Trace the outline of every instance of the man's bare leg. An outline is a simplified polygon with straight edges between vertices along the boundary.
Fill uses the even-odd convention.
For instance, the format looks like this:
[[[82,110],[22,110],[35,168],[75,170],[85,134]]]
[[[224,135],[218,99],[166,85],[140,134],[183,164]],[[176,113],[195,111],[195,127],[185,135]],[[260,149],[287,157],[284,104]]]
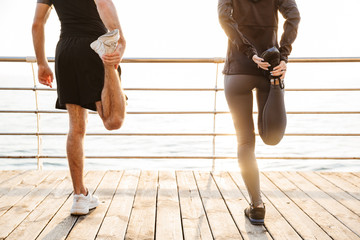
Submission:
[[[125,110],[126,100],[125,95],[122,88],[119,76],[117,71],[113,65],[104,65],[105,72],[104,87],[102,91],[101,100],[102,101],[96,102],[97,110],[103,122],[106,129],[111,130],[119,129],[122,125],[125,117]]]
[[[87,190],[84,184],[83,178],[84,160],[84,138],[86,130],[87,118],[87,110],[77,105],[71,104],[66,104],[67,109],[69,114],[69,131],[67,141],[67,154],[70,171],[74,190],[74,194],[82,194],[87,195]]]

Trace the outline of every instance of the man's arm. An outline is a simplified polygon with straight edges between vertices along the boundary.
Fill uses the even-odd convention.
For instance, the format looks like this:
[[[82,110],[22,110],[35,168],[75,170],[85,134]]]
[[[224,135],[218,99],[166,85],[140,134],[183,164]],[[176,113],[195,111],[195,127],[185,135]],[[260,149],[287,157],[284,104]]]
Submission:
[[[110,30],[111,31],[115,29],[119,29],[120,38],[118,42],[118,46],[115,51],[115,52],[111,54],[107,54],[103,56],[103,59],[106,64],[112,64],[117,65],[121,60],[123,56],[125,49],[126,45],[126,41],[124,37],[120,23],[115,6],[112,1],[113,0],[95,0],[100,17],[104,24],[106,28]]]
[[[53,78],[53,74],[48,64],[47,59],[45,53],[45,25],[50,13],[51,9],[49,5],[41,3],[37,3],[36,9],[32,27],[33,43],[37,60],[38,68],[38,76],[39,82],[45,85],[52,87]]]

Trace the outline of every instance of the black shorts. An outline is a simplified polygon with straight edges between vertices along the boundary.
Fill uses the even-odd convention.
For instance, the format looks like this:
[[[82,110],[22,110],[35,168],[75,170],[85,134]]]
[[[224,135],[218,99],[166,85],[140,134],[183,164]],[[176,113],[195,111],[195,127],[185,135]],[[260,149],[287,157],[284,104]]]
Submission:
[[[75,104],[87,109],[96,111],[95,101],[96,102],[101,100],[101,94],[104,84],[104,68],[103,63],[98,54],[93,51],[90,47],[90,44],[98,38],[96,36],[86,37],[65,37],[60,39],[56,47],[55,64],[55,71],[56,77],[58,98],[55,107],[58,109],[66,109],[66,104]],[[121,71],[119,66],[118,70],[120,75]]]

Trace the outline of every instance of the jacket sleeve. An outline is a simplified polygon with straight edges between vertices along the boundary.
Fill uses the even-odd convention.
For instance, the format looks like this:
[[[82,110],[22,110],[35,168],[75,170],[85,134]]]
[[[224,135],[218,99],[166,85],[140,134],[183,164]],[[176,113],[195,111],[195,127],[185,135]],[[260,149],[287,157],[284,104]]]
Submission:
[[[280,46],[281,60],[288,61],[288,57],[290,54],[292,50],[292,44],[295,40],[297,36],[298,27],[300,20],[300,16],[295,0],[279,0],[279,10],[285,19],[284,27],[284,31],[280,41]]]
[[[257,52],[255,48],[245,37],[239,30],[238,25],[233,17],[233,7],[232,0],[219,0],[218,3],[218,10],[219,20],[221,25],[230,41],[238,48],[238,50],[242,52],[250,59],[254,56],[252,55],[257,55]]]

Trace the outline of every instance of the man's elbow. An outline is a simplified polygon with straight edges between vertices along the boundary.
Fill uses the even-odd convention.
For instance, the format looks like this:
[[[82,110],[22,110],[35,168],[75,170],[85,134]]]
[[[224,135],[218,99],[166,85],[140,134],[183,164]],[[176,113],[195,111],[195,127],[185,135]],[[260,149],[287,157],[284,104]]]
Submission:
[[[33,21],[32,28],[34,30],[38,30],[36,29],[43,28],[45,25],[46,21],[45,19],[35,18]]]
[[[43,25],[42,23],[38,21],[34,21],[32,25],[32,32],[33,34],[39,30]]]

